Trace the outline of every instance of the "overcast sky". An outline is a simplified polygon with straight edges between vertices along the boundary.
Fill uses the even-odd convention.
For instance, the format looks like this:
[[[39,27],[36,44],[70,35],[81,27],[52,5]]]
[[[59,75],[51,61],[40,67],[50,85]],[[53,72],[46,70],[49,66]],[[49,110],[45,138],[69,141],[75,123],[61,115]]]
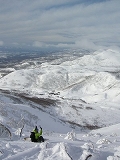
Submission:
[[[27,48],[27,47],[42,48],[82,48],[97,48],[105,46],[120,46],[120,0],[0,0],[0,46],[13,46]]]

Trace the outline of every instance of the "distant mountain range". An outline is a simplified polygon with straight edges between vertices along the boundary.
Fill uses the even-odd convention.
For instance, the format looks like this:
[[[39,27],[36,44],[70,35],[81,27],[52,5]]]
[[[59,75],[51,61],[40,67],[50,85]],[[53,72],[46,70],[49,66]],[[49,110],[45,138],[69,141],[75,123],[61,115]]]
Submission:
[[[119,123],[119,110],[118,105],[120,101],[120,67],[119,62],[120,60],[119,51],[110,50],[102,50],[91,53],[71,52],[68,55],[68,52],[61,55],[61,52],[57,54],[52,54],[48,56],[44,56],[36,57],[32,59],[32,53],[28,59],[22,57],[24,54],[17,54],[18,57],[21,57],[24,59],[22,62],[20,58],[17,59],[19,62],[12,64],[11,68],[7,68],[1,69],[1,74],[0,85],[1,91],[4,90],[8,91],[13,94],[18,94],[18,96],[22,96],[27,99],[43,106],[43,110],[46,112],[51,112],[52,115],[56,115],[63,121],[65,121],[74,126],[81,127],[96,128],[104,126],[111,124]],[[114,119],[108,119],[111,113],[111,109]],[[48,104],[48,109],[44,108],[44,104]],[[50,103],[55,100],[55,103]],[[49,107],[50,104],[53,107]]]

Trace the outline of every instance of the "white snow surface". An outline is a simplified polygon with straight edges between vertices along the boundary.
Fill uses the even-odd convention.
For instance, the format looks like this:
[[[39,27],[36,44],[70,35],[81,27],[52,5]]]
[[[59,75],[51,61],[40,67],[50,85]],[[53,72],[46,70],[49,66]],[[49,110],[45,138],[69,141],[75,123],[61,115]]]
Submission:
[[[28,69],[16,70],[1,78],[0,81],[0,89],[5,90],[6,93],[0,93],[0,125],[0,150],[0,160],[75,160],[120,160],[120,51],[110,50],[103,50],[97,51],[92,54],[87,55],[63,62],[58,65],[56,62],[57,60],[47,63],[47,62]],[[36,125],[43,128],[43,137],[45,138],[45,142],[41,143],[32,143],[29,138],[24,138],[29,137],[30,133]],[[29,97],[49,99],[56,100],[56,105],[52,104],[48,107],[38,103],[36,104],[20,97],[18,98],[17,94],[24,95],[29,95]],[[89,130],[89,128],[96,127],[102,127],[98,129]],[[11,133],[11,136],[6,129],[7,127]],[[88,129],[84,129],[83,127],[88,127]]]

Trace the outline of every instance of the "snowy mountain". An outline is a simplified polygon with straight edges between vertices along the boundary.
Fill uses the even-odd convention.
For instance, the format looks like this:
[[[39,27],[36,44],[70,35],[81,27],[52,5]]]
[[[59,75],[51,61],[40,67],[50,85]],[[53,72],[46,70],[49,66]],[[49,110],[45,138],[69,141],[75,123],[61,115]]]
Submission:
[[[83,160],[87,159],[94,160],[108,159],[107,160],[119,159],[120,155],[119,143],[120,139],[119,135],[120,121],[119,117],[120,115],[120,109],[119,105],[120,101],[120,52],[109,49],[107,50],[101,50],[86,54],[81,53],[66,55],[55,57],[48,61],[44,60],[43,58],[26,61],[16,64],[10,68],[6,68],[7,73],[3,74],[4,69],[1,69],[0,90],[1,88],[0,99],[0,111],[1,135],[0,158],[5,159],[30,159],[51,160],[64,159]],[[28,137],[35,125],[42,126],[43,128],[43,137],[48,140],[42,144],[37,144],[24,140],[24,137]]]

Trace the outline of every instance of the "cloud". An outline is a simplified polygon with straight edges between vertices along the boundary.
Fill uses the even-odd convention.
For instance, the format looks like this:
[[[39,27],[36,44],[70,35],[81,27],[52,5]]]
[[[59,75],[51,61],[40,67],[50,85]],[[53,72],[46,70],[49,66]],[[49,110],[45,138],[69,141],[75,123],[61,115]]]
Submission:
[[[0,46],[3,46],[4,42],[2,41],[0,41]]]
[[[86,39],[82,39],[81,41],[76,41],[75,44],[76,47],[79,48],[93,49],[97,49],[100,48],[91,41]]]
[[[37,41],[36,40],[33,44],[33,47],[41,47],[39,48],[44,47],[47,45],[45,43]]]
[[[9,1],[9,0],[4,1],[0,0],[0,31],[1,39],[4,40],[5,44],[17,43],[23,45],[21,44],[26,44],[26,46],[32,44],[33,47],[63,47],[67,48],[72,47],[79,47],[83,46],[89,48],[89,46],[94,47],[98,46],[119,45],[120,43],[120,35],[119,37],[120,29],[120,17],[119,19],[120,12],[119,8],[120,2],[117,0],[98,0],[96,4],[96,0],[89,0],[89,2],[86,0],[63,0],[59,1],[53,0],[37,0],[35,1],[31,0],[21,1],[17,0],[13,0]]]

